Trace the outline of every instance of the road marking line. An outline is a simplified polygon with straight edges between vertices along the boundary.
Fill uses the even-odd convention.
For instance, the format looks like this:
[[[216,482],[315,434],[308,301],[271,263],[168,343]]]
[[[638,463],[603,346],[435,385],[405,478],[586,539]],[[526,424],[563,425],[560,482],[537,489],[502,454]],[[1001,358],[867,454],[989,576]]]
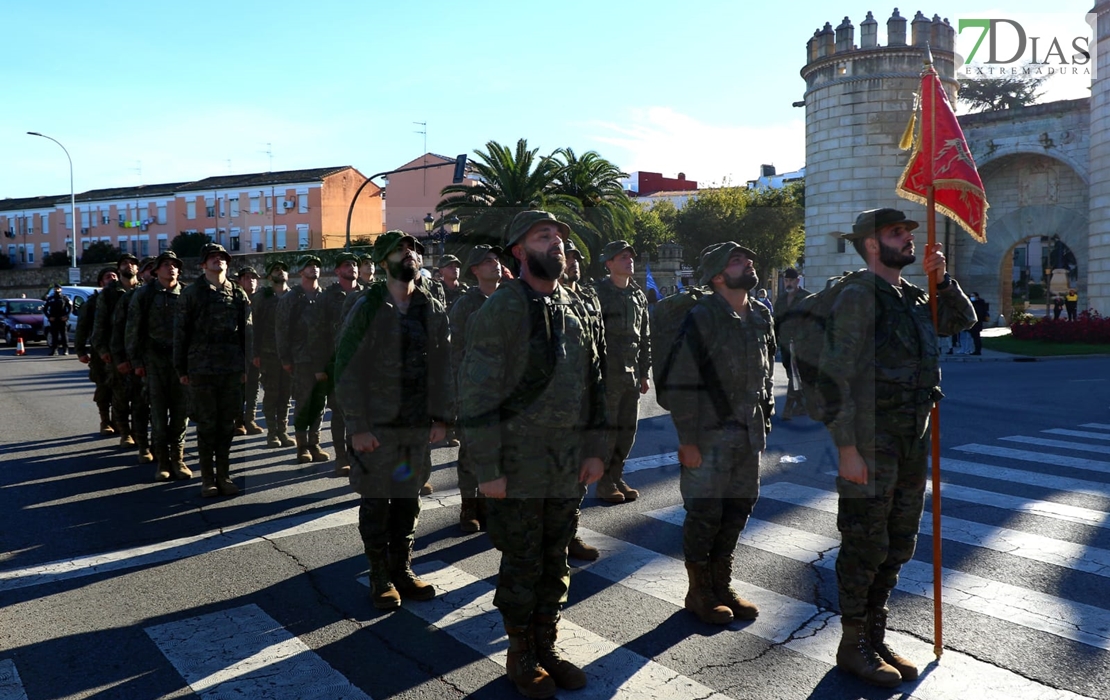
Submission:
[[[29,700],[15,665],[11,659],[0,660],[0,700]]]
[[[1110,649],[1110,611],[985,578],[961,571],[945,568],[943,572],[943,603],[983,614],[1001,620],[1075,641],[1101,649]],[[741,536],[740,544],[809,564],[833,569],[840,540],[757,519],[750,519]],[[910,594],[931,598],[933,593],[932,565],[912,559],[901,570],[897,588]],[[682,506],[672,506],[643,514],[681,526],[685,515]]]
[[[1110,462],[1031,451],[977,444],[969,444],[951,448],[954,450],[1041,464],[1046,464],[1093,471],[1104,473],[1110,473]]]
[[[1102,454],[1106,454],[1110,448],[1105,445],[1094,445],[1068,441],[1054,440],[1021,435],[997,438],[1003,441],[1064,449]]]
[[[559,637],[557,645],[563,656],[580,667],[588,676],[588,686],[572,693],[574,700],[618,698],[633,700],[650,697],[694,700],[698,698],[728,700],[726,696],[652,660],[635,653],[577,625],[564,616],[559,625]],[[500,614],[493,605],[494,586],[462,570],[438,561],[420,563],[414,568],[421,578],[437,588],[437,597],[429,601],[403,605],[407,610],[502,666],[506,663],[507,639]],[[508,691],[511,686],[506,678],[499,682]],[[360,577],[359,582],[368,586],[367,577]]]
[[[1104,483],[1096,482],[1049,474],[1030,472],[980,463],[941,457],[942,472],[948,471],[1000,481],[1044,488],[1053,491],[1053,495],[1064,495],[1069,492],[1106,499],[1110,496],[1110,486]]]
[[[1096,433],[1066,429],[1055,428],[1041,431],[1041,432],[1051,434],[1074,437],[1080,437],[1106,441],[1110,441],[1110,435],[1100,433]],[[1082,426],[1085,427],[1097,427],[1097,424],[1093,425]]]
[[[660,454],[628,459],[625,461],[624,472],[627,473],[669,466],[679,466],[677,452],[669,452]]]
[[[329,665],[310,648],[255,605],[248,605],[146,628],[146,632],[190,687],[205,700],[277,699],[281,698],[367,700],[371,698]]]
[[[995,551],[1018,557],[1105,577],[1110,577],[1110,551],[1006,528],[993,526],[942,515],[942,535],[944,539]],[[786,482],[780,482],[762,486],[759,496],[835,515],[838,511],[838,497],[837,493]],[[931,518],[923,518],[920,527],[921,534],[933,535]],[[942,490],[947,491],[947,485]]]
[[[1106,430],[1110,430],[1110,424],[1092,423],[1085,424],[1081,424],[1079,427],[1095,429]]]

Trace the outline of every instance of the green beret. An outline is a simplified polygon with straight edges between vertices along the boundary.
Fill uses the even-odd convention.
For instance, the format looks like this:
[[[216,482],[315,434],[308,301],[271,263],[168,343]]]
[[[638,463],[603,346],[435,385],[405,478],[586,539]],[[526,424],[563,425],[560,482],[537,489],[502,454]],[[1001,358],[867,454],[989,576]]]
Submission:
[[[608,243],[605,247],[600,257],[600,262],[603,264],[617,256],[625,250],[631,250],[634,258],[636,256],[636,252],[632,246],[626,240],[619,240]]]
[[[508,250],[514,245],[536,224],[548,222],[556,224],[565,238],[570,236],[570,230],[566,223],[559,222],[551,213],[541,210],[529,210],[518,213],[512,221],[508,229],[503,249]]]
[[[373,252],[373,258],[375,263],[381,263],[395,250],[405,242],[409,242],[412,246],[419,254],[423,255],[425,249],[423,245],[411,235],[399,230],[392,230],[378,236],[375,241]]]
[[[755,255],[753,251],[733,241],[729,241],[709,246],[702,251],[700,262],[701,279],[703,284],[709,283],[712,278],[723,272],[728,264],[728,260],[735,251],[739,250],[750,260],[755,261]]]

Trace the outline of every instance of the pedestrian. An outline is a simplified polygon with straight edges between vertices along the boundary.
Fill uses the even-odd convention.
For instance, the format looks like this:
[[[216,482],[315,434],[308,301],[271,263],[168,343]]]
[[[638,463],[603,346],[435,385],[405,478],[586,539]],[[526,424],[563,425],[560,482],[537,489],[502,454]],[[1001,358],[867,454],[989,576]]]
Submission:
[[[171,249],[154,259],[154,281],[137,289],[131,297],[125,328],[126,353],[135,377],[146,384],[152,437],[153,453],[156,464],[155,481],[165,481],[170,479],[187,480],[193,476],[184,461],[184,447],[187,419],[186,391],[173,366],[173,338],[176,309],[181,293],[179,276],[184,266]]]
[[[75,334],[75,350],[81,363],[89,366],[88,379],[94,383],[94,402],[98,409],[100,420],[99,434],[103,436],[115,435],[114,421],[111,413],[112,405],[112,391],[108,370],[103,360],[97,352],[89,347],[97,308],[102,290],[118,279],[116,267],[105,267],[98,271],[97,280],[98,291],[90,296],[79,313]]]
[[[256,366],[253,362],[248,362],[246,366],[246,382],[244,386],[244,404],[240,415],[235,422],[235,435],[254,435],[263,433],[262,428],[257,424],[256,419],[260,380],[260,366]],[[253,306],[254,300],[258,297],[260,277],[255,269],[249,265],[238,268],[236,279],[237,284],[243,289]],[[254,358],[254,348],[248,348],[248,357]],[[252,342],[258,342],[258,337],[254,336]]]
[[[690,584],[684,606],[706,624],[727,624],[734,619],[751,620],[758,616],[758,608],[731,589],[734,548],[758,498],[760,457],[765,447],[774,405],[772,382],[776,346],[771,313],[748,294],[758,282],[753,251],[732,241],[706,248],[700,256],[702,277],[714,292],[699,299],[683,320],[668,381],[671,411],[679,439],[680,485],[686,516],[683,527],[683,551]]]
[[[465,354],[467,329],[473,314],[480,309],[501,283],[501,247],[482,244],[475,246],[469,254],[463,275],[472,279],[477,283],[468,287],[449,311],[451,334],[451,354],[452,378],[457,382],[459,369]],[[459,521],[462,532],[471,533],[480,530],[481,513],[476,466],[472,462],[467,443],[464,438],[460,443],[457,465],[457,477],[462,500]]]
[[[268,448],[295,446],[295,442],[287,434],[289,408],[292,391],[292,376],[282,366],[278,351],[276,325],[277,308],[280,301],[289,291],[287,284],[289,275],[287,263],[275,258],[267,265],[265,272],[270,285],[263,287],[251,301],[253,326],[252,364],[258,368],[263,389],[263,412],[266,422]]]
[[[972,339],[974,348],[970,355],[982,355],[982,349],[981,334],[985,323],[990,322],[990,316],[989,303],[984,300],[978,292],[972,292],[969,296],[975,312],[976,321],[969,331]]]
[[[359,298],[342,327],[336,354],[336,394],[347,425],[351,486],[360,497],[359,530],[368,562],[372,604],[378,609],[396,609],[403,599],[422,601],[435,597],[434,588],[416,576],[410,567],[420,506],[421,468],[430,445],[443,440],[448,425],[454,423],[455,397],[450,367],[449,325],[445,306],[414,284],[419,269],[418,254],[422,244],[401,231],[388,231],[376,239],[374,258],[385,272],[385,280],[372,285]]]
[[[529,697],[549,697],[560,689],[582,688],[588,679],[580,669],[561,657],[555,645],[561,608],[566,601],[570,583],[567,550],[577,521],[582,485],[596,482],[604,471],[607,457],[605,403],[600,354],[592,320],[580,300],[563,289],[559,281],[565,267],[564,240],[570,235],[569,227],[547,212],[535,210],[518,213],[508,227],[504,247],[519,269],[519,279],[503,283],[471,320],[459,380],[462,429],[478,469],[479,489],[487,500],[489,538],[502,555],[493,603],[501,613],[508,638],[507,676],[519,692]]]
[[[234,421],[241,411],[243,386],[246,380],[247,349],[252,347],[251,306],[245,292],[226,277],[231,255],[220,244],[208,244],[201,250],[201,276],[181,293],[175,312],[173,364],[180,381],[190,395],[190,406],[196,425],[198,460],[202,476],[202,497],[235,496],[240,490],[230,478],[230,449],[234,436]]]
[[[758,289],[756,296],[756,301],[764,306],[769,311],[773,313],[774,309],[771,301],[768,297],[766,289]]]
[[[154,457],[149,447],[150,407],[145,380],[134,374],[126,346],[125,331],[131,301],[137,291],[152,282],[155,257],[144,257],[139,265],[137,285],[122,296],[114,311],[111,328],[110,351],[128,395],[127,401],[131,409],[132,434],[138,453],[137,459],[140,464],[148,464],[154,462]]]
[[[117,363],[113,361],[110,348],[112,325],[115,310],[121,298],[138,284],[138,258],[125,252],[118,260],[116,269],[117,279],[109,284],[100,291],[90,340],[93,350],[104,363],[112,397],[112,413],[115,424],[115,431],[120,437],[119,447],[131,448],[136,446],[131,423],[132,416],[130,402],[129,383],[125,374],[120,373]]]
[[[813,294],[801,286],[798,271],[794,268],[788,268],[783,273],[783,284],[784,294],[780,296],[777,302],[777,310],[774,314],[775,335],[787,381],[787,395],[781,419],[787,421],[806,414],[799,379],[795,377],[792,362],[791,311],[799,301]]]
[[[975,322],[975,308],[948,273],[940,245],[926,247],[922,270],[936,282],[938,321],[934,327],[927,292],[902,279],[901,271],[916,261],[913,231],[919,226],[901,211],[885,208],[861,212],[849,233],[844,234],[867,264],[867,271],[844,282],[831,308],[819,368],[821,395],[839,397],[826,424],[839,453],[837,525],[843,539],[835,566],[844,634],[837,652],[837,666],[875,685],[890,687],[918,677],[917,667],[885,645],[887,602],[902,566],[912,558],[921,517],[927,476],[928,426],[931,408],[941,397],[937,333],[955,335]]]
[[[596,491],[598,498],[613,504],[635,501],[639,494],[623,480],[624,465],[634,443],[638,422],[639,397],[649,391],[648,375],[651,365],[651,348],[647,297],[633,280],[636,252],[627,241],[620,240],[606,244],[600,259],[610,274],[594,286],[600,304],[605,334],[605,382],[607,410],[609,421],[609,454],[606,459],[606,471],[597,484]]]
[[[284,295],[278,305],[275,325],[277,350],[284,370],[292,376],[292,396],[295,404],[294,422],[298,464],[329,462],[332,457],[320,447],[320,429],[327,398],[328,389],[326,369],[331,355],[332,342],[328,337],[327,319],[319,281],[322,263],[319,257],[309,254],[301,257],[297,262],[301,283]]]
[[[325,369],[327,390],[326,395],[327,404],[331,409],[331,418],[330,425],[333,449],[335,450],[335,475],[340,476],[348,476],[350,469],[350,463],[346,447],[346,434],[344,417],[339,405],[335,391],[335,381],[334,358],[339,332],[345,317],[343,311],[347,297],[356,295],[364,289],[359,282],[359,258],[352,253],[342,252],[335,257],[333,272],[338,279],[323,291],[323,308],[326,336],[321,339],[327,346],[328,363]]]
[[[462,270],[462,263],[456,256],[447,254],[440,257],[438,270],[440,277],[440,282],[444,288],[448,311],[465,292],[467,287],[460,279],[460,274]]]
[[[1067,313],[1067,317],[1069,321],[1077,321],[1077,315],[1078,297],[1077,290],[1070,287],[1064,300],[1065,302]],[[1059,313],[1057,313],[1057,318],[1059,317]]]
[[[58,353],[62,355],[68,355],[68,334],[67,325],[69,317],[72,312],[72,305],[69,299],[62,294],[61,284],[55,284],[52,293],[46,300],[43,307],[43,314],[49,326],[49,335],[50,357]]]

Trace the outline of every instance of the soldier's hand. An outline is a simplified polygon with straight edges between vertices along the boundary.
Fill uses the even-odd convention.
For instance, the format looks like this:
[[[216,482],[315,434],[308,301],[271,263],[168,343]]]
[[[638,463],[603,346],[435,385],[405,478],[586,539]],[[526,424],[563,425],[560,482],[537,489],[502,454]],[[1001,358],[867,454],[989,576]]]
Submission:
[[[325,381],[328,379],[328,375],[323,372],[316,372],[314,374],[316,381]]]
[[[138,367],[134,369],[134,372],[137,377],[143,378],[146,376],[145,367]]]
[[[380,446],[380,442],[370,431],[355,434],[351,437],[353,449],[357,452],[364,453],[369,453],[374,451]]]
[[[432,424],[429,436],[429,444],[435,444],[441,442],[446,438],[446,425],[442,422],[437,421]]]
[[[283,368],[287,373],[292,374],[293,372],[293,366],[291,365],[282,365]]]
[[[479,484],[479,492],[487,498],[502,499],[506,497],[507,489],[507,477],[503,476],[495,480],[486,482]]]
[[[126,375],[131,373],[131,366],[129,362],[124,362],[117,365],[117,369],[120,374]]]
[[[931,276],[938,285],[943,281],[946,270],[946,262],[944,254],[941,251],[943,247],[939,243],[932,246],[926,246],[926,253],[923,263],[923,268],[926,275]]]
[[[186,375],[182,376],[181,376],[179,380],[182,385],[188,386],[189,384],[189,377]]]
[[[261,357],[256,357],[252,358],[251,363],[255,368],[260,368],[261,364]]]
[[[111,356],[109,353],[105,353],[101,355],[101,357],[102,361],[106,364],[110,365],[111,363]]]
[[[642,378],[640,382],[640,393],[643,395],[648,393],[650,386],[648,378]]]
[[[579,482],[588,485],[598,482],[604,473],[605,470],[604,463],[600,458],[592,457],[585,460],[581,463],[579,475]]]
[[[855,446],[839,447],[839,467],[838,472],[840,477],[850,482],[862,485],[867,485],[868,481],[868,468],[866,462]]]
[[[702,462],[702,457],[699,449],[697,445],[692,444],[688,445],[679,445],[678,455],[680,464],[688,468],[697,468],[701,466]]]
[[[87,355],[80,355],[78,358],[79,362],[83,364],[88,364],[90,361],[90,357]]]

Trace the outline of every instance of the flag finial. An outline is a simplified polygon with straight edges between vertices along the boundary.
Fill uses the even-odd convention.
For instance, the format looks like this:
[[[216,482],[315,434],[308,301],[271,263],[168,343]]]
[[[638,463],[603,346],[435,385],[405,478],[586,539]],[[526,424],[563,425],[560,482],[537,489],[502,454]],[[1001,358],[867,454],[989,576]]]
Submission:
[[[933,57],[932,57],[930,44],[927,41],[925,44],[924,67],[933,67]]]

